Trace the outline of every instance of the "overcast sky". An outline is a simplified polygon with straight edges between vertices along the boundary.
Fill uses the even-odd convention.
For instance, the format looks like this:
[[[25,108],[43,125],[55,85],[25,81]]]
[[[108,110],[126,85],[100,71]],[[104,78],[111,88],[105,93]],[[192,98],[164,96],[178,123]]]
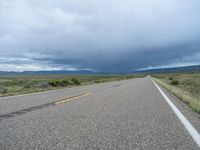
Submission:
[[[0,70],[5,71],[44,70],[58,70],[62,69],[71,70],[77,70],[81,69],[105,72],[119,72],[150,68],[168,67],[200,64],[200,0],[97,0],[4,0],[0,0]]]

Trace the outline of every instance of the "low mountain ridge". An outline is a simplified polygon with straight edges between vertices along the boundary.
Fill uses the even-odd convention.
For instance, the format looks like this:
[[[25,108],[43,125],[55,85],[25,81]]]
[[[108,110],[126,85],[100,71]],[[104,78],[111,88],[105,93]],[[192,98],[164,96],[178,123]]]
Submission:
[[[127,72],[115,73],[117,72],[100,72],[87,70],[83,70],[69,71],[65,70],[47,71],[32,71],[14,72],[15,71],[8,72],[4,71],[0,71],[0,75],[37,75],[54,74],[73,74],[77,75],[86,74],[132,74],[137,73],[135,74],[142,73],[146,74],[149,73],[163,73],[180,72],[200,72],[200,65],[196,65],[196,66],[177,67],[170,68],[156,69],[152,69],[139,71]]]

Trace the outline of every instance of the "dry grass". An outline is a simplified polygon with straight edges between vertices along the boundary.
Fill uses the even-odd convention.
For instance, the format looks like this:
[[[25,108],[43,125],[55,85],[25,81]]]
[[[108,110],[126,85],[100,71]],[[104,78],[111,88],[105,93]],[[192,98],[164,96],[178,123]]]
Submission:
[[[163,87],[175,95],[179,98],[185,103],[194,111],[198,113],[200,113],[200,99],[197,97],[196,92],[195,95],[189,91],[183,90],[183,88],[179,88],[181,87],[180,85],[178,86],[171,85],[167,82],[165,80],[159,79],[154,78],[155,81]],[[184,89],[187,89],[186,86]],[[192,91],[194,92],[196,91]]]
[[[94,84],[98,83],[114,81],[139,77],[143,77],[140,75],[112,75],[62,75],[60,74],[52,75],[48,74],[50,75],[4,75],[0,76],[0,97],[3,96],[7,96],[23,94],[51,90],[75,86],[84,85]]]

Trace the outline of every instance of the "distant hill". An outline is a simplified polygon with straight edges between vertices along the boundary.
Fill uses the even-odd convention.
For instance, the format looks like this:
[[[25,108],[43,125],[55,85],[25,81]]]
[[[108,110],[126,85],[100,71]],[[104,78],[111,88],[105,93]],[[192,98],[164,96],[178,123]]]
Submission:
[[[87,70],[71,71],[61,70],[57,70],[55,71],[31,71],[15,72],[8,72],[0,71],[0,75],[39,75],[54,74],[95,74],[95,72]]]
[[[50,71],[33,71],[15,72],[8,72],[0,71],[0,75],[38,75],[55,74],[73,74],[77,75],[86,74],[132,74],[130,73],[136,74],[145,73],[143,74],[158,73],[163,73],[180,72],[200,72],[200,65],[195,65],[197,66],[178,67],[171,68],[157,69],[152,69],[140,71],[126,72],[117,73],[113,72],[96,72],[88,70],[69,71],[64,70]]]
[[[153,69],[138,71],[135,72],[138,73],[164,73],[179,72],[200,72],[200,65],[197,65],[193,66],[179,67],[166,68],[160,69]]]

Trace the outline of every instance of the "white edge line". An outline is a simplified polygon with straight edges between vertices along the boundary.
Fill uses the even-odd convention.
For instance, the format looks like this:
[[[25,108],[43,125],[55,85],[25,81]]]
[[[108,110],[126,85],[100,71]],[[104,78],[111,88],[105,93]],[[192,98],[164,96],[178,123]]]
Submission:
[[[166,95],[160,88],[153,80],[154,79],[150,79],[152,80],[154,84],[162,95],[166,101],[175,113],[185,127],[189,133],[192,137],[194,141],[195,141],[199,148],[200,148],[200,134],[198,132],[187,119],[179,110]]]

